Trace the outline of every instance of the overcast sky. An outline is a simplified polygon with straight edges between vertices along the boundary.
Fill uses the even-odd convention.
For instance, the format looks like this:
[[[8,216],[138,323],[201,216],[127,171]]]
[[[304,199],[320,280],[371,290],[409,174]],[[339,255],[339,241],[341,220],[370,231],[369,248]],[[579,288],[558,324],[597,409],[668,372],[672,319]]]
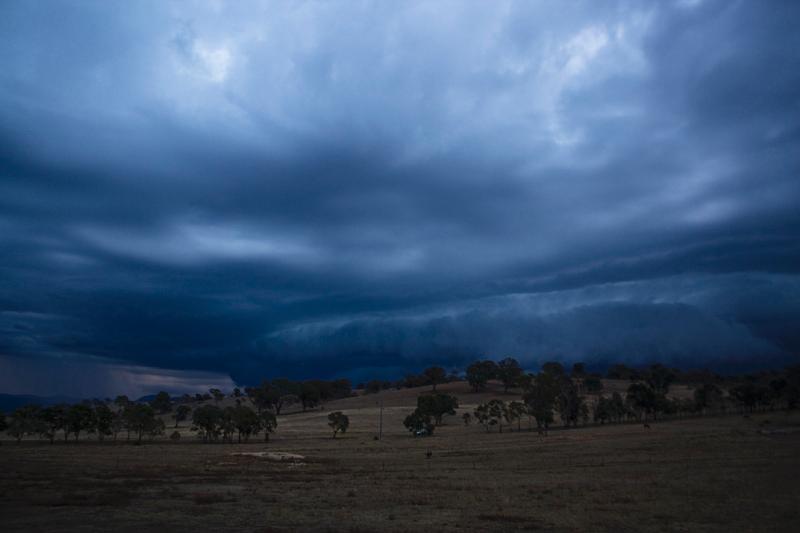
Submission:
[[[434,362],[453,367],[478,357],[516,357],[531,369],[546,360],[643,363],[650,361],[725,369],[780,365],[800,358],[800,3],[793,1],[525,2],[38,2],[19,0],[0,5],[0,391],[13,393],[106,394],[251,383],[265,377],[396,377]]]

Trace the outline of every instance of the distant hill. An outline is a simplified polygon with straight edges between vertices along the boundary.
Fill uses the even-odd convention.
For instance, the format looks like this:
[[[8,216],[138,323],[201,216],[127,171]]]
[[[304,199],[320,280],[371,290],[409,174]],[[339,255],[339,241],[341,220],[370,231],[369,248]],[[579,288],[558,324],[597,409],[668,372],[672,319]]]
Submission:
[[[64,396],[49,396],[47,397],[31,395],[22,395],[4,394],[0,393],[0,410],[6,413],[25,405],[35,404],[42,406],[54,405],[61,403],[75,403],[80,402],[80,399]]]

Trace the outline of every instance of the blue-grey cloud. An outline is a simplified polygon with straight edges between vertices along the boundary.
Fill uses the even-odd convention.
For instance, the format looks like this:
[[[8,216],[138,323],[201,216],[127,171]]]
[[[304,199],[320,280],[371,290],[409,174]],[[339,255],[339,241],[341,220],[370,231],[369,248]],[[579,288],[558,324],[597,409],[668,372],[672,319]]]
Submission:
[[[608,4],[547,2],[410,2],[399,5],[253,2],[142,2],[123,6],[97,2],[5,2],[0,9],[0,306],[0,355],[36,360],[99,360],[120,364],[229,373],[241,381],[260,374],[356,373],[360,367],[401,369],[433,361],[512,352],[533,363],[542,354],[563,358],[658,357],[678,361],[776,361],[800,355],[796,286],[800,259],[800,107],[800,38],[795,30],[800,11],[795,2],[619,1]]]

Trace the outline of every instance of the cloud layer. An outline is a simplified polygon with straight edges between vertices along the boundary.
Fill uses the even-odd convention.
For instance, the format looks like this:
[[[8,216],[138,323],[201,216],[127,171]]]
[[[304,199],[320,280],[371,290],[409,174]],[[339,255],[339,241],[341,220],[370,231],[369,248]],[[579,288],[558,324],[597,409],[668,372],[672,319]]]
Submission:
[[[465,357],[517,355],[533,364],[542,357],[643,360],[653,357],[692,362],[783,361],[800,355],[798,278],[800,261],[800,107],[800,38],[795,30],[800,11],[795,2],[497,2],[377,3],[143,2],[122,6],[96,2],[5,2],[0,9],[0,248],[0,354],[30,361],[101,360],[105,363],[225,373],[242,383],[255,375],[357,374],[380,367],[393,372],[439,360],[459,361]]]

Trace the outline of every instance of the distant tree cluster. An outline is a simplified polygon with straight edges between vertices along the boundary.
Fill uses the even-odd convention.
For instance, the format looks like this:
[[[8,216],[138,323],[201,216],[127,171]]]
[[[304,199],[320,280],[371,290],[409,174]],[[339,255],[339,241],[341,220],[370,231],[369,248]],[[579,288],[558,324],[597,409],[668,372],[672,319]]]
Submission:
[[[525,373],[515,359],[507,358],[498,362],[487,360],[476,361],[467,367],[466,379],[475,392],[485,389],[490,380],[500,380],[506,393],[511,387],[522,388],[522,401],[507,402],[500,399],[492,399],[479,405],[472,413],[466,412],[460,416],[466,426],[475,422],[489,432],[495,428],[500,432],[515,425],[520,431],[522,419],[527,417],[529,430],[535,425],[540,434],[546,435],[557,416],[564,428],[575,427],[593,421],[598,424],[654,420],[660,417],[692,415],[724,411],[736,406],[742,412],[780,408],[792,409],[800,405],[800,367],[787,368],[782,374],[769,373],[741,378],[725,392],[718,384],[723,379],[707,371],[680,372],[657,363],[643,369],[633,369],[620,364],[612,366],[608,372],[609,379],[631,381],[624,395],[614,391],[610,396],[603,395],[603,382],[599,375],[587,372],[583,363],[575,363],[569,374],[559,362],[545,362],[538,373]],[[419,396],[417,409],[406,417],[403,424],[414,434],[431,434],[438,424],[429,405],[434,395]],[[668,397],[671,386],[678,380],[695,380],[692,398]],[[454,398],[454,408],[446,414],[455,414],[458,401]],[[587,402],[587,393],[595,398],[591,403]]]
[[[637,370],[618,363],[608,369],[606,379],[630,381],[623,393],[604,394],[604,384],[599,374],[588,372],[583,363],[575,363],[569,373],[559,362],[545,362],[537,373],[526,373],[516,359],[506,358],[497,362],[490,360],[475,361],[466,368],[465,378],[475,392],[483,391],[492,380],[502,384],[504,392],[521,391],[520,400],[491,399],[460,415],[464,425],[478,424],[486,430],[521,429],[523,418],[527,418],[529,431],[534,427],[545,436],[557,417],[566,428],[587,424],[590,419],[599,424],[655,420],[665,417],[703,415],[737,410],[742,413],[780,409],[794,409],[800,405],[800,366],[790,367],[781,372],[766,372],[734,378],[723,378],[706,370],[680,371],[657,363]],[[235,387],[229,396],[219,389],[173,398],[166,392],[160,392],[147,401],[132,401],[123,395],[113,400],[96,400],[49,406],[25,405],[8,414],[0,413],[0,430],[18,441],[33,437],[54,442],[58,439],[78,441],[82,435],[117,441],[120,434],[138,443],[165,434],[165,417],[175,420],[171,440],[180,440],[179,425],[191,420],[191,428],[205,442],[245,442],[263,432],[265,442],[277,427],[277,417],[289,406],[297,404],[304,411],[322,406],[329,401],[354,395],[347,379],[294,381],[284,378],[277,378],[243,390]],[[460,379],[457,373],[434,366],[396,382],[368,382],[365,392],[378,391],[390,387],[431,386],[431,391],[418,397],[416,409],[405,417],[404,425],[414,435],[431,435],[447,416],[455,416],[459,405],[457,398],[438,389],[440,385]],[[328,414],[328,422],[334,436],[347,431],[350,419],[340,411]],[[692,397],[668,395],[675,382],[691,386]]]
[[[404,421],[405,427],[415,435],[425,434],[429,435],[433,434],[434,428],[442,424],[444,415],[455,415],[458,407],[458,402],[457,398],[451,395],[440,393],[432,393],[419,396],[417,400],[417,407],[414,412],[407,416]]]
[[[425,369],[421,374],[408,374],[401,379],[396,381],[386,380],[371,380],[357,385],[357,389],[361,389],[367,394],[373,394],[385,390],[393,389],[414,388],[426,386],[431,386],[433,391],[436,391],[438,385],[452,382],[459,381],[463,378],[456,371],[447,372],[443,367],[433,366]]]
[[[26,437],[37,437],[54,442],[60,432],[65,442],[72,437],[76,441],[83,435],[95,435],[99,441],[112,436],[115,441],[120,432],[126,431],[129,439],[133,435],[138,443],[145,437],[153,438],[164,433],[165,428],[162,420],[156,416],[156,410],[150,405],[130,402],[124,397],[118,397],[117,410],[112,409],[106,402],[97,401],[89,401],[72,405],[62,404],[45,407],[30,405],[16,409],[11,415],[5,431],[19,442]]]
[[[352,391],[350,381],[345,379],[331,381],[313,380],[294,382],[284,378],[265,380],[258,386],[245,388],[246,396],[260,413],[266,410],[271,410],[279,416],[283,408],[290,405],[299,403],[304,411],[323,405],[329,401],[352,396]]]
[[[192,430],[198,432],[204,442],[233,442],[235,437],[237,442],[248,442],[251,436],[264,432],[264,441],[268,441],[270,433],[274,432],[277,427],[277,419],[275,414],[268,410],[264,410],[258,413],[251,408],[243,405],[228,406],[222,409],[216,405],[204,405],[194,410],[192,421]]]

